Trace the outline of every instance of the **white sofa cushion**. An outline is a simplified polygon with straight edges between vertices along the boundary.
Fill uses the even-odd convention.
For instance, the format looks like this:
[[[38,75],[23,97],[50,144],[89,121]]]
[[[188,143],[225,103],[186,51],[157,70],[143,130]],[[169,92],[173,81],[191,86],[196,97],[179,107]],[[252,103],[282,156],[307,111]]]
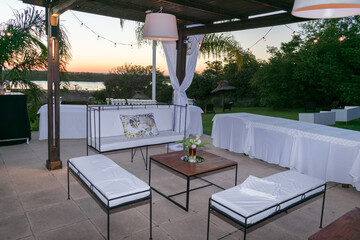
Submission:
[[[275,205],[312,189],[320,186],[326,182],[319,179],[302,174],[292,170],[288,171],[282,172],[262,179],[279,184],[280,188],[276,196],[270,198],[266,196],[261,196],[247,193],[246,191],[241,191],[241,184],[226,190],[213,194],[211,198],[216,201],[238,213],[246,217],[256,213],[267,208],[271,208],[263,212],[248,218],[247,224],[253,224],[265,218],[278,210]],[[245,218],[238,215],[214,202],[210,202],[214,207],[243,223],[245,223]],[[284,208],[292,204],[301,200],[301,196],[300,196],[289,201],[280,204],[280,209]],[[305,196],[305,198],[323,190],[325,190],[322,187],[308,192]]]
[[[99,154],[98,155],[86,156],[69,159],[69,166],[75,173],[79,172],[75,169],[77,169],[87,177],[79,176],[85,182],[88,187],[90,187],[91,183],[99,190],[92,188],[93,192],[97,195],[104,204],[112,207],[129,202],[144,198],[150,195],[150,191],[146,192],[142,192],[150,189],[149,185],[129,172],[122,168],[106,156]],[[135,194],[129,196],[113,200],[108,203],[106,199],[101,195],[104,194],[109,199],[117,198],[131,194]]]
[[[101,138],[101,147],[100,151],[102,152],[107,151],[118,150],[132,148],[140,147],[149,145],[153,145],[166,143],[175,142],[183,139],[184,135],[173,131],[159,131],[159,135],[155,136],[147,136],[139,138],[128,138],[123,135],[119,136],[105,137]],[[93,138],[91,143],[91,138],[89,141],[92,146],[99,150],[98,142],[100,140],[96,138],[96,145],[95,142],[95,138]]]

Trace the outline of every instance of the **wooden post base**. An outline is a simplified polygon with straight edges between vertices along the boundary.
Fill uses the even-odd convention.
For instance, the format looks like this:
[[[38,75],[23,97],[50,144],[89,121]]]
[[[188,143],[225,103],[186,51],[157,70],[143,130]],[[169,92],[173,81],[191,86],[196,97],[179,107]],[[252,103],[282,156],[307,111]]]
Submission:
[[[46,167],[48,170],[52,170],[61,169],[62,167],[62,162],[61,160],[55,161],[51,161],[47,160],[46,163]]]

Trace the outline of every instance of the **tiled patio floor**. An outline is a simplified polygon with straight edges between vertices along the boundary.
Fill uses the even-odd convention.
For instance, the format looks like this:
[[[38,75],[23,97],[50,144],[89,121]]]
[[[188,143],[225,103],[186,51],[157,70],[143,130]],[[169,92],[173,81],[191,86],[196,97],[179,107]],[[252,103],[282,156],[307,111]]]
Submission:
[[[61,140],[61,157],[64,166],[61,170],[49,171],[45,169],[45,162],[47,158],[47,141],[38,141],[36,131],[29,145],[24,144],[0,147],[0,239],[37,239],[41,240],[56,239],[106,239],[106,214],[81,186],[78,182],[71,177],[71,200],[67,200],[66,160],[73,157],[82,156],[86,154],[85,140]],[[190,209],[187,213],[159,195],[153,192],[153,239],[171,239],[188,240],[206,239],[207,207],[209,197],[214,193],[220,191],[218,187],[210,186],[190,193]],[[289,240],[306,239],[311,235],[319,230],[321,199],[317,198],[310,202],[267,222],[260,227],[250,230],[247,240],[268,240],[277,239]],[[111,214],[111,239],[148,239],[149,233],[149,204],[142,204],[132,208],[128,208]],[[360,207],[360,193],[353,188],[342,188],[340,184],[330,183],[327,189],[324,217],[324,227],[356,206]],[[250,174],[259,177],[267,176],[287,169],[239,154],[209,146],[205,150],[239,162],[238,177],[238,183],[244,181]],[[152,184],[170,193],[185,189],[185,180],[155,165],[152,172]],[[132,164],[130,161],[130,150],[105,154],[121,166],[147,182],[148,174],[139,153]],[[211,239],[242,239],[242,231],[212,214],[211,221]],[[226,188],[233,186],[234,178],[234,170],[225,171],[206,176],[206,178]],[[165,146],[150,148],[150,154],[165,153]],[[203,184],[200,180],[193,180],[190,185],[195,186]],[[179,201],[184,202],[185,196],[175,197]],[[212,141],[208,136],[204,136],[208,141]]]

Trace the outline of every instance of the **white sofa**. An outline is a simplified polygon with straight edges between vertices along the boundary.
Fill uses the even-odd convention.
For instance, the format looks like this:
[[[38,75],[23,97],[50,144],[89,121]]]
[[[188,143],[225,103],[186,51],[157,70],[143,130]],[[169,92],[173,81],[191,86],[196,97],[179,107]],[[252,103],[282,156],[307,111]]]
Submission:
[[[321,111],[318,113],[299,113],[299,121],[313,123],[325,125],[335,125],[335,120],[336,116],[335,112],[327,111]]]
[[[135,149],[144,147],[146,150],[145,156],[143,159],[147,169],[148,155],[148,146],[173,143],[183,139],[186,135],[185,128],[188,131],[186,123],[191,118],[187,113],[187,106],[161,105],[147,105],[146,107],[142,106],[125,107],[108,105],[106,106],[88,106],[87,111],[87,156],[89,147],[99,153],[129,149],[131,149],[131,159],[132,161],[135,153],[133,150]],[[128,115],[147,114],[149,113],[153,113],[156,125],[159,131],[159,134],[155,136],[137,137],[130,138],[124,136],[124,129],[120,119],[120,115]],[[181,119],[180,123],[176,125],[175,121],[175,117]]]
[[[346,123],[355,119],[360,118],[360,107],[358,106],[345,106],[345,108],[343,109],[332,109],[331,111],[336,113],[336,121],[345,122],[347,122]]]

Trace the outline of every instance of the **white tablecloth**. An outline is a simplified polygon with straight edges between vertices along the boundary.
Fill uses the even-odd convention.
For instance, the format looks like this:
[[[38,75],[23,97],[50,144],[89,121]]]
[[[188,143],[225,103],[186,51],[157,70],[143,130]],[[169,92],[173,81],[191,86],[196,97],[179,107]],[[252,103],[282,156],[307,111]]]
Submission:
[[[214,145],[234,152],[245,153],[252,157],[258,158],[271,163],[297,170],[308,175],[316,177],[328,181],[351,184],[360,191],[360,132],[304,122],[245,113],[236,113],[232,114],[225,114],[215,115],[213,122],[212,136]]]
[[[60,105],[60,138],[63,139],[82,138],[86,138],[86,105]],[[204,112],[199,107],[193,106],[188,107],[191,122],[190,129],[190,134],[195,135],[202,135],[203,131],[201,114]],[[43,140],[48,138],[48,131],[47,108],[47,103],[39,109],[38,114],[40,114],[39,133],[39,140]]]

